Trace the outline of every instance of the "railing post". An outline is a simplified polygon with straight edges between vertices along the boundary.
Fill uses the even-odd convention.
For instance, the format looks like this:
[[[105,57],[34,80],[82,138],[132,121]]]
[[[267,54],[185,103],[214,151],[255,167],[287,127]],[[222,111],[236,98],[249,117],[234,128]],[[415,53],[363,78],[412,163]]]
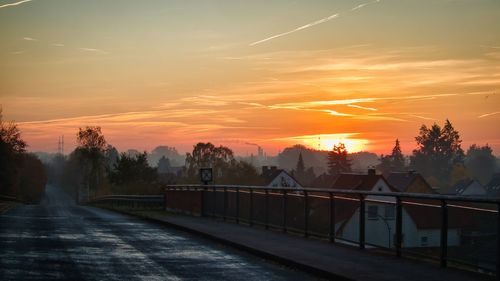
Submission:
[[[249,222],[250,226],[253,226],[253,189],[250,188],[250,201],[249,218]]]
[[[206,188],[204,186],[201,190],[201,199],[200,206],[201,204],[200,216],[203,217],[206,215],[205,212],[205,204],[206,194],[206,190],[205,192]]]
[[[212,216],[215,220],[216,217],[216,188],[217,187],[213,186],[213,201]]]
[[[309,212],[308,199],[308,195],[307,191],[304,190],[303,193],[304,191],[304,237],[308,237],[308,222]]]
[[[163,211],[166,211],[167,209],[167,189],[164,190],[163,199]]]
[[[441,250],[440,263],[441,267],[446,267],[447,265],[447,260],[448,228],[448,209],[446,200],[441,200],[441,235],[440,246]]]
[[[500,203],[498,204],[497,205],[497,251],[496,270],[496,274],[497,280],[500,280]]]
[[[283,218],[282,231],[285,232],[287,231],[287,197],[287,192],[286,188],[283,192]]]
[[[401,257],[402,239],[402,205],[401,198],[397,196],[396,201],[396,237],[395,241],[396,253],[397,257]]]
[[[223,221],[226,221],[227,202],[227,187],[224,187],[223,200]]]
[[[265,189],[265,229],[268,229],[269,227],[269,190],[267,189]]]
[[[335,198],[332,192],[329,192],[330,213],[329,234],[329,240],[331,243],[335,243]]]
[[[359,221],[359,248],[361,249],[365,249],[365,202],[364,198],[362,194],[360,194],[359,198],[360,202]]]
[[[236,218],[236,223],[239,224],[239,213],[240,205],[239,207],[240,203],[239,205],[240,197],[240,189],[238,186],[236,189],[236,216],[235,214]]]

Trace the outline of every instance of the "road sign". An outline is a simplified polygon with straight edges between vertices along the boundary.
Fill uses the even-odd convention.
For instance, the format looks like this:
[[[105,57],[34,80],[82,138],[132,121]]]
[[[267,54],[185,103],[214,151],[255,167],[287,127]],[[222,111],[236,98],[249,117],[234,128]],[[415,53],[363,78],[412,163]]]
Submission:
[[[202,182],[206,185],[210,182],[214,181],[213,180],[213,175],[212,168],[201,168],[200,171],[200,178]]]

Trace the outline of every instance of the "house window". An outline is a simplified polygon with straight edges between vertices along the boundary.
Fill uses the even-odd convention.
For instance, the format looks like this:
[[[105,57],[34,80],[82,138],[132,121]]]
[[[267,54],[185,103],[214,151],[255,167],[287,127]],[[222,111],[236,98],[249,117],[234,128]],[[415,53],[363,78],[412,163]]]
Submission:
[[[368,214],[368,219],[375,220],[378,218],[378,206],[374,205],[370,205],[367,210]]]
[[[422,236],[421,239],[421,246],[424,247],[428,245],[428,237],[426,236]]]
[[[395,207],[392,205],[385,205],[385,218],[388,219],[394,219],[395,217]]]

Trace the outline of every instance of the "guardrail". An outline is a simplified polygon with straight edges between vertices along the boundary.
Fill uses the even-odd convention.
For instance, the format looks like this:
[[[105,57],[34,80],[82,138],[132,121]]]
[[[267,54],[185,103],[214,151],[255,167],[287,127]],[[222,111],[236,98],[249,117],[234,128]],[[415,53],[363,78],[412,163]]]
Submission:
[[[332,189],[215,185],[170,185],[165,188],[165,206],[166,210],[216,218],[269,228],[328,239],[331,243],[345,243],[357,246],[361,249],[380,250],[393,252],[397,256],[421,257],[438,261],[442,267],[451,265],[493,275],[495,272],[499,281],[500,263],[500,214],[500,198],[494,198],[408,193],[357,191]],[[473,252],[484,246],[485,253],[479,262],[472,259]],[[381,215],[378,207],[385,207],[385,214]]]
[[[150,210],[153,209],[164,209],[164,195],[111,195],[109,196],[105,196],[93,199],[90,203],[97,205],[109,205],[113,208],[132,208],[137,210],[144,209]]]
[[[0,200],[9,201],[20,202],[22,201],[13,196],[10,196],[0,195]]]

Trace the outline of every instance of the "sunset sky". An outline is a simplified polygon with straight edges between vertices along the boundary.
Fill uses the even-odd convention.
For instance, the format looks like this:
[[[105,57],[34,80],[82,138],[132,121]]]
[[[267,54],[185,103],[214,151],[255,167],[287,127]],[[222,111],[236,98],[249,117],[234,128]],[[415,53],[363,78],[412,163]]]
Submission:
[[[411,0],[247,1],[225,0],[188,1],[132,0],[0,0],[0,101],[5,119],[18,122],[31,151],[56,152],[58,136],[65,135],[67,152],[74,147],[78,128],[88,125],[100,125],[108,141],[122,151],[131,148],[149,151],[158,145],[176,146],[181,152],[189,151],[196,142],[205,141],[227,145],[240,154],[254,152],[255,148],[245,142],[260,144],[270,155],[296,142],[327,150],[341,140],[352,151],[364,150],[389,154],[396,138],[400,139],[405,154],[415,148],[414,138],[422,124],[442,124],[448,117],[462,136],[464,150],[472,143],[492,145],[496,155],[500,155],[500,0]]]

